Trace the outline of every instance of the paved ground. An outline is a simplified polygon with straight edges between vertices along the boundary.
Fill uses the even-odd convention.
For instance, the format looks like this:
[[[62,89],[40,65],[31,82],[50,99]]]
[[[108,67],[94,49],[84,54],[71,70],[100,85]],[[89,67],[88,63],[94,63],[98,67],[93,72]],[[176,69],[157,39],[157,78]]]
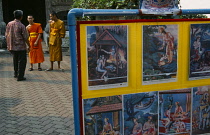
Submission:
[[[73,135],[74,131],[72,103],[71,81],[70,66],[70,57],[64,51],[64,59],[61,63],[61,67],[66,70],[63,72],[56,70],[57,66],[57,63],[55,63],[55,71],[39,71],[36,69],[33,71],[27,71],[25,76],[28,80],[18,82],[13,77],[13,73],[12,56],[6,51],[0,50],[0,135]],[[49,55],[45,53],[45,61],[42,65],[42,69],[48,69],[50,64],[49,59]],[[27,69],[29,68],[29,64],[27,64]],[[34,66],[37,68],[37,65]]]

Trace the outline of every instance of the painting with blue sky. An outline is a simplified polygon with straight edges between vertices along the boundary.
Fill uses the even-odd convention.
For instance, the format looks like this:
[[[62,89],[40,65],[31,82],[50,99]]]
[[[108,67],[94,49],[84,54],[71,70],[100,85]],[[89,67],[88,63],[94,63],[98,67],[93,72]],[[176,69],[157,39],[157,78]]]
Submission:
[[[84,134],[87,135],[96,135],[113,134],[119,135],[117,134],[122,134],[123,130],[123,128],[122,123],[123,125],[122,118],[122,98],[121,94],[116,96],[103,97],[87,99],[83,99],[83,104],[84,124]]]
[[[174,135],[179,135],[190,134],[191,130],[191,95],[191,88],[189,89],[184,89],[165,91],[160,91],[159,94],[159,134],[162,135],[169,135],[167,134]]]

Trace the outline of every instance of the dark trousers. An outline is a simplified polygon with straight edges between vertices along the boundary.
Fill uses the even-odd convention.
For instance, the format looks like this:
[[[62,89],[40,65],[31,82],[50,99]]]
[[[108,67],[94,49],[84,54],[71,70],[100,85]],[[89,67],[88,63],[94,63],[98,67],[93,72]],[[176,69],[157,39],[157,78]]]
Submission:
[[[27,62],[26,51],[11,51],[11,52],[13,56],[14,73],[14,76],[17,76],[19,78],[23,78],[25,74],[26,64]]]

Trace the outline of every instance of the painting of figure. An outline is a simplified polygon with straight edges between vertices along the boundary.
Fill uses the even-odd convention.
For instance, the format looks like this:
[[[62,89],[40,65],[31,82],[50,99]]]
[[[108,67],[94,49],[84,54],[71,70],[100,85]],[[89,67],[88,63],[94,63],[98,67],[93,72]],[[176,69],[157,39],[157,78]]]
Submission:
[[[181,90],[162,91],[159,92],[159,134],[162,135],[169,135],[167,134],[174,135],[190,135],[191,123],[191,89],[179,89]]]
[[[124,135],[157,135],[158,133],[157,127],[158,127],[158,100],[157,92],[150,92],[146,93],[141,93],[125,95],[123,96],[124,116]]]
[[[192,118],[192,133],[197,135],[201,134],[205,134],[209,133],[210,129],[210,101],[209,97],[210,91],[210,86],[201,86],[199,87],[194,87],[193,90],[193,101]]]
[[[210,77],[210,45],[209,47],[210,41],[210,24],[191,24],[190,28],[190,71],[189,76],[190,80],[201,79]]]
[[[128,46],[127,41],[127,25],[118,25],[116,26],[88,26],[86,27],[87,31],[87,47],[88,75],[88,82],[89,90],[102,89],[111,88],[122,87],[126,87],[127,85],[127,77],[128,79],[127,71],[128,59],[127,50]]]
[[[99,98],[83,99],[83,105],[84,123],[84,134],[87,135],[122,135],[123,131],[122,120],[122,96],[118,95],[119,96],[100,97]]]
[[[165,82],[171,82],[176,81],[177,67],[177,58],[178,38],[178,25],[144,25],[143,28],[143,84],[149,84]]]

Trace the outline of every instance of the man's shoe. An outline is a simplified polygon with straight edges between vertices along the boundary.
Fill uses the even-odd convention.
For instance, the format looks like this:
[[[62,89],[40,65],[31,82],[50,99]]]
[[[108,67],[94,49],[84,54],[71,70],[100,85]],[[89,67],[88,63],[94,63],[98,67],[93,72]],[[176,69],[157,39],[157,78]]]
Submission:
[[[23,81],[27,79],[24,77],[22,78],[18,78],[17,81]]]
[[[33,71],[33,68],[29,68],[28,71]]]
[[[14,78],[17,78],[19,76],[15,75],[14,74]]]

